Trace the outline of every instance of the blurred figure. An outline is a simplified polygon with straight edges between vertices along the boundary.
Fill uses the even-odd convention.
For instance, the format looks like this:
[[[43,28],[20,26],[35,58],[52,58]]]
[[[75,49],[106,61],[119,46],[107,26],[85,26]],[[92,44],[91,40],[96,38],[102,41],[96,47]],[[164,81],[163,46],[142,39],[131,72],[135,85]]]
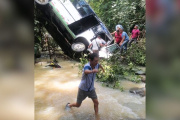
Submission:
[[[34,37],[33,24],[34,26],[33,18],[34,14],[33,10],[34,6],[34,1],[24,0],[15,0],[17,1],[9,0],[0,0],[0,57],[0,97],[1,95],[0,101],[1,105],[0,106],[0,120],[33,120],[34,118],[34,64]]]
[[[139,39],[140,33],[140,32],[138,28],[138,25],[135,25],[134,29],[133,29],[130,37],[131,39],[129,42],[129,47],[130,47],[132,42],[134,41],[136,44]]]
[[[180,87],[179,88],[180,80],[180,76],[179,72],[180,64],[179,59],[180,61],[179,46],[180,43],[179,38],[180,14],[180,0],[171,1],[173,0],[146,0],[146,17],[147,43],[146,41],[147,50],[146,54],[148,58],[147,61],[147,79],[148,83],[147,88],[147,107],[146,112],[147,110],[147,119],[151,119],[164,120],[166,119],[171,120],[180,120],[180,93],[179,95]]]

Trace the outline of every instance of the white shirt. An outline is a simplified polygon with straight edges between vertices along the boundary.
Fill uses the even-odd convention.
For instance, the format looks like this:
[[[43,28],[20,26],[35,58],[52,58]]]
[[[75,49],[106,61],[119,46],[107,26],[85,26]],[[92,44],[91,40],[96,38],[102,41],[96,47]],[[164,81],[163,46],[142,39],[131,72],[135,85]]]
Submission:
[[[106,42],[102,39],[100,39],[102,44],[106,44]]]
[[[98,46],[99,48],[101,43],[102,45],[101,39],[97,38],[93,40],[92,43],[92,50],[98,50]]]

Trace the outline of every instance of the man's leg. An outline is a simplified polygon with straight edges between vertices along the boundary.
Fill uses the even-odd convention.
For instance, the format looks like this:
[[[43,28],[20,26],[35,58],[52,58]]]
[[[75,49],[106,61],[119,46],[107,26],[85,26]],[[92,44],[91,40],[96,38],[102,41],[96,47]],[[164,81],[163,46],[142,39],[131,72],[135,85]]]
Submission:
[[[123,52],[123,45],[121,45],[120,48],[120,57]]]
[[[126,51],[127,47],[128,41],[124,41],[120,47],[120,54],[122,54],[123,50],[124,47]]]
[[[129,42],[129,47],[130,47],[132,43],[134,40],[135,39],[131,39]]]
[[[137,38],[134,40],[135,42],[136,45],[138,43]]]
[[[92,99],[92,100],[94,104],[95,115],[98,115],[98,103],[99,105],[98,99]]]
[[[78,107],[76,108],[80,107],[81,104],[80,104],[76,102],[77,103],[71,103],[73,104],[67,103],[65,109],[67,111],[68,111],[72,108],[70,107]]]
[[[120,56],[123,52],[123,48],[120,48]]]
[[[127,52],[127,48],[128,42],[127,40],[124,45],[124,49],[126,53]]]
[[[76,102],[76,103],[69,104],[70,109],[72,107],[80,107],[81,105],[81,104]]]
[[[82,102],[87,96],[85,93],[86,92],[80,89],[78,89],[77,100],[77,102],[75,103],[69,104],[67,105],[71,108],[72,107],[80,107]]]

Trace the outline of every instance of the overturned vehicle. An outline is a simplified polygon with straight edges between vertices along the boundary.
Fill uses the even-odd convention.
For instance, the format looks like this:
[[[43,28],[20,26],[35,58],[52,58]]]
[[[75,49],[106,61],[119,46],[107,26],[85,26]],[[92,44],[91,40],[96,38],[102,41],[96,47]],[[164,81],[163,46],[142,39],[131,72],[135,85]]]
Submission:
[[[112,44],[113,40],[113,38],[108,30],[101,20],[98,17],[86,1],[82,0],[35,0],[36,9],[37,9],[41,12],[41,16],[38,20],[44,24],[46,29],[51,35],[64,52],[67,55],[72,58],[75,57],[79,57],[83,51],[83,53],[87,52],[88,45],[89,45],[91,41],[97,37],[97,35],[101,35],[102,39],[104,39],[108,45]],[[108,53],[108,49],[106,49],[103,53],[104,54],[102,57],[107,55],[104,52]],[[100,58],[101,56],[101,52],[100,53]]]

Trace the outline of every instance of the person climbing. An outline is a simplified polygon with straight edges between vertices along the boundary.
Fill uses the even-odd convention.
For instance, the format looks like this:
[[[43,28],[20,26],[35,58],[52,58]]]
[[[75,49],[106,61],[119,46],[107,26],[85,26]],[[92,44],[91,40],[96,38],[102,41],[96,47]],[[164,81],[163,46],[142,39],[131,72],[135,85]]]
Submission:
[[[100,72],[99,71],[99,67],[100,68],[105,72],[102,66],[98,63],[99,59],[98,55],[97,53],[93,53],[89,55],[89,62],[84,66],[83,71],[82,77],[79,87],[77,96],[77,100],[76,103],[71,103],[73,104],[67,103],[67,104],[65,108],[66,110],[70,110],[71,107],[80,107],[82,103],[83,100],[87,97],[91,98],[94,104],[94,107],[95,115],[98,115],[98,104],[99,104],[96,92],[94,87],[94,83],[96,75],[96,73]]]
[[[102,46],[103,48],[103,45],[101,39],[102,39],[100,35],[98,35],[96,39],[94,39],[88,47],[89,48],[93,47],[92,48],[93,53],[97,53],[99,56],[99,51]]]
[[[140,32],[138,28],[138,25],[135,25],[133,30],[132,31],[130,38],[131,38],[129,42],[129,46],[131,46],[132,42],[135,41],[133,42],[138,43],[139,37],[140,36]]]
[[[116,31],[115,31],[112,33],[111,34],[115,36],[115,44],[116,42],[119,46],[120,41],[121,43],[122,38],[120,32],[118,28],[120,28],[120,25],[117,25],[116,27]]]
[[[129,41],[129,38],[126,32],[122,30],[124,29],[122,28],[124,27],[120,26],[116,28],[120,31],[120,32],[122,39],[120,43],[119,42],[120,48],[120,54],[122,54],[124,48],[125,53],[127,50],[127,45]]]

